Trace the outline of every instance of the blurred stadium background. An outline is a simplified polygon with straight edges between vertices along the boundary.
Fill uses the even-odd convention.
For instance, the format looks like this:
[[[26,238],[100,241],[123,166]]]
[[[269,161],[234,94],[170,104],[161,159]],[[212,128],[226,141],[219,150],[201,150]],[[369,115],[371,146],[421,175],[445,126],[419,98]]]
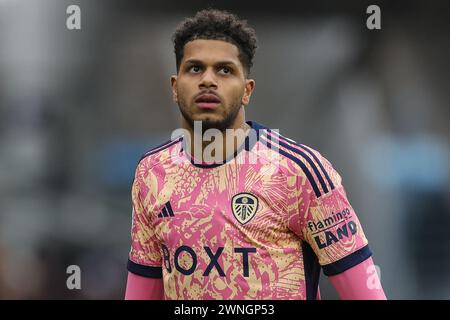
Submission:
[[[171,100],[169,76],[176,71],[170,36],[180,19],[208,6],[231,10],[249,21],[256,29],[259,41],[253,72],[257,87],[246,115],[322,152],[341,174],[350,200],[364,225],[387,296],[392,299],[450,299],[450,210],[449,191],[450,11],[446,1],[349,1],[345,3],[329,1],[275,1],[271,3],[226,1],[116,1],[0,0],[0,299],[122,299],[124,295],[131,214],[130,186],[136,162],[143,152],[166,140],[179,121],[178,107]],[[366,8],[370,3],[381,6],[382,30],[370,31],[366,28]],[[82,31],[69,31],[66,27],[66,9],[72,3],[81,7]],[[73,264],[80,265],[82,273],[81,290],[66,289],[66,267]],[[323,299],[337,299],[337,294],[322,274],[321,287]]]

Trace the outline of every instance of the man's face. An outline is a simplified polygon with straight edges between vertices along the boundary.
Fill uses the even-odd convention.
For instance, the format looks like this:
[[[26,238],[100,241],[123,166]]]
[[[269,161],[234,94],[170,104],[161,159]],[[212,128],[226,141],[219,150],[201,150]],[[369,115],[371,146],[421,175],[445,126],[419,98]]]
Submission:
[[[239,59],[239,49],[231,43],[219,40],[194,40],[187,43],[184,48],[184,54],[179,69],[178,75],[171,78],[173,95],[187,124],[192,128],[194,121],[202,121],[203,131],[213,127],[222,130],[233,127],[243,105],[247,105],[254,87],[254,80],[246,79],[243,66]]]

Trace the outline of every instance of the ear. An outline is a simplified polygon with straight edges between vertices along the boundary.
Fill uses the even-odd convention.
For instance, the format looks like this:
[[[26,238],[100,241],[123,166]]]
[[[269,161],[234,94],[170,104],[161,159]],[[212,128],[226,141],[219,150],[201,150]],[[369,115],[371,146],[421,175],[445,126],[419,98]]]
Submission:
[[[246,106],[247,105],[249,104],[251,95],[255,87],[255,81],[252,79],[246,79],[245,90],[244,94],[242,98],[242,104]]]
[[[173,99],[173,100],[176,104],[178,102],[177,89],[177,77],[176,75],[172,75],[171,78],[171,84]]]

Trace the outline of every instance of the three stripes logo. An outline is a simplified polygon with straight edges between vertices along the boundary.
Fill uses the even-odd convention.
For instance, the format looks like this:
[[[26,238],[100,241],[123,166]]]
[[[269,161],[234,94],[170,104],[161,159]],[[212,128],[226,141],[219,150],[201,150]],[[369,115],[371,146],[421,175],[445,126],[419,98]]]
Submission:
[[[162,210],[158,215],[159,218],[168,217],[174,217],[174,213],[171,206],[170,202],[167,202],[164,206]]]

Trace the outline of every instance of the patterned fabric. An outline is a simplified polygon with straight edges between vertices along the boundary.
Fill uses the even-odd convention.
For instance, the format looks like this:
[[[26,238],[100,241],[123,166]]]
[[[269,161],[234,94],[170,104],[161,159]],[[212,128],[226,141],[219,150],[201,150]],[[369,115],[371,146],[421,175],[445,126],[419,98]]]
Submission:
[[[163,277],[165,299],[315,299],[321,267],[327,275],[338,274],[365,260],[371,256],[361,225],[347,198],[341,177],[328,160],[314,149],[297,143],[259,124],[248,121],[255,133],[255,139],[247,139],[242,148],[224,164],[209,165],[195,164],[183,146],[183,137],[168,142],[150,151],[143,156],[137,167],[132,188],[133,213],[132,220],[132,243],[128,265],[129,272],[150,277]]]

